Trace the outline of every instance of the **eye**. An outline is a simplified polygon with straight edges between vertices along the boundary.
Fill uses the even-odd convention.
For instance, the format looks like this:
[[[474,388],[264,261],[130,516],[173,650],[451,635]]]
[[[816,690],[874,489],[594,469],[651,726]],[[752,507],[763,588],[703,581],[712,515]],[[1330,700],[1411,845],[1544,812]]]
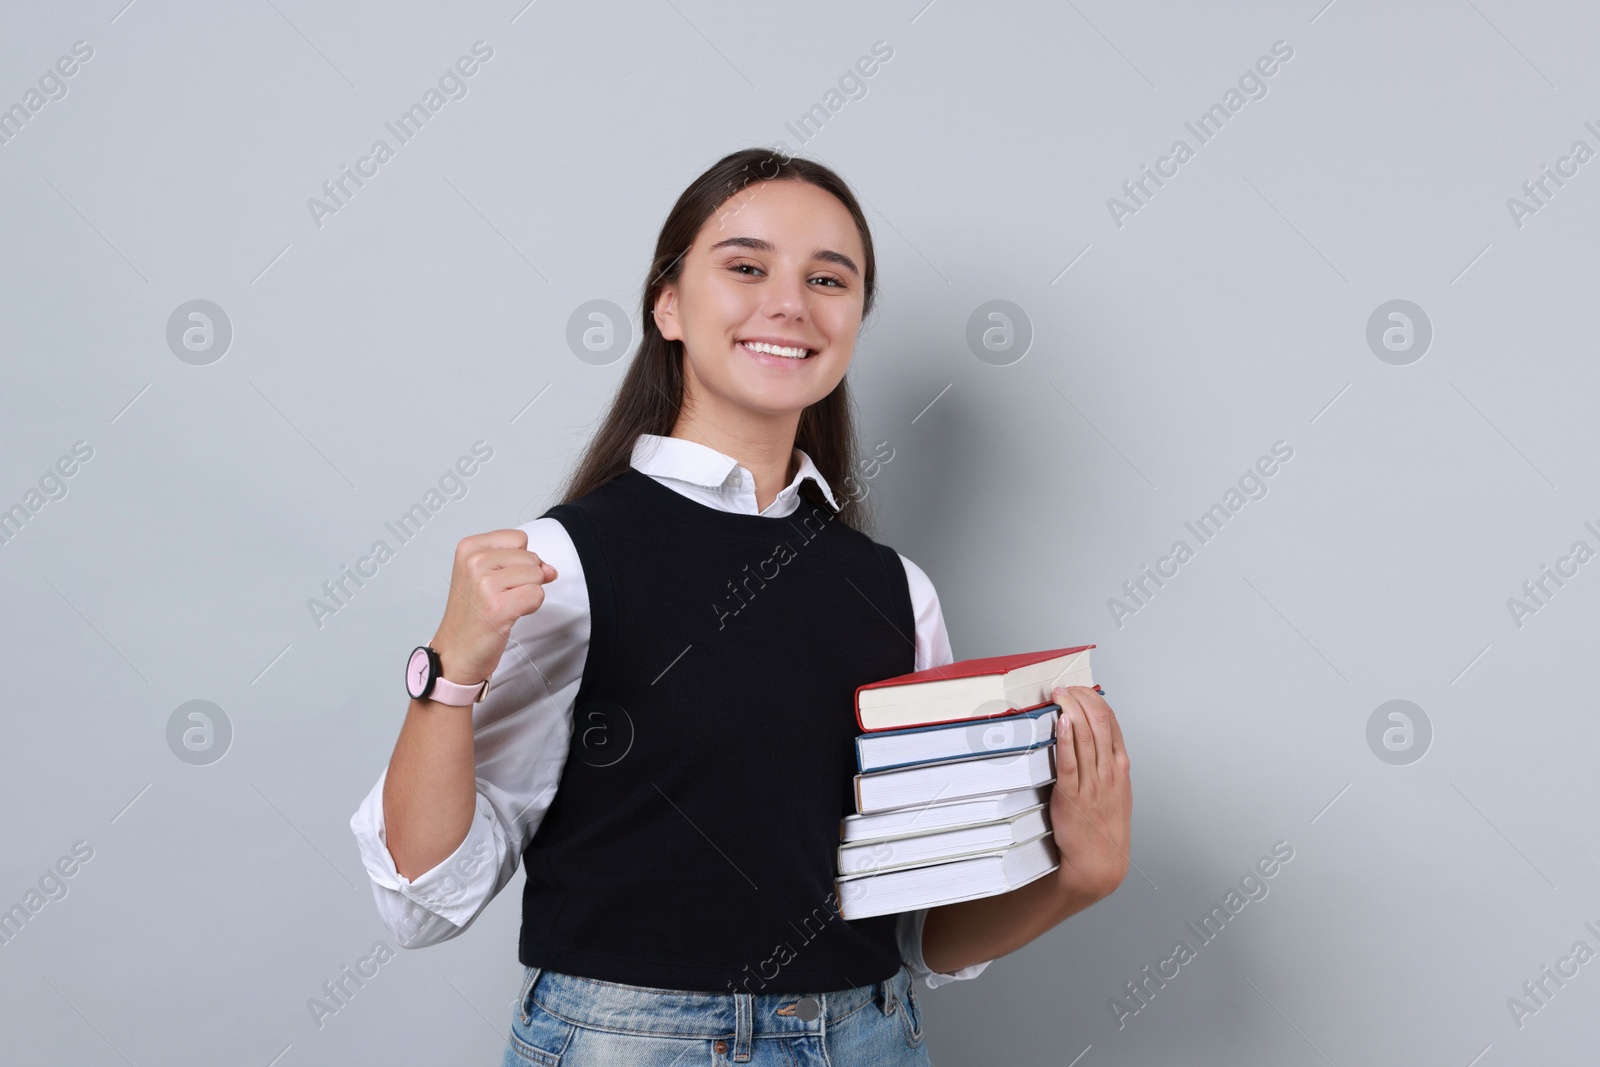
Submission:
[[[759,274],[764,273],[760,267],[748,262],[736,262],[728,265],[727,269],[731,272],[738,273],[744,276],[752,276],[745,271],[749,271]],[[813,282],[823,282],[828,283],[826,287],[843,289],[848,288],[848,284],[835,277],[823,275],[808,279]]]

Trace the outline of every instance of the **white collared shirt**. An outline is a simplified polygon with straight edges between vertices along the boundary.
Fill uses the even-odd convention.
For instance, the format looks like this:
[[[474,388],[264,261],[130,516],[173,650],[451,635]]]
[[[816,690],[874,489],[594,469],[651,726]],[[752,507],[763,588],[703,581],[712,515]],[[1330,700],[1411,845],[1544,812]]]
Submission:
[[[557,570],[558,579],[546,584],[542,606],[514,623],[506,651],[491,677],[488,695],[472,709],[476,771],[476,812],[466,837],[451,856],[410,881],[398,873],[386,843],[382,802],[386,768],[350,820],[383,921],[403,948],[423,947],[460,935],[511,879],[553,799],[569,749],[574,705],[588,651],[590,616],[587,588],[577,552],[564,526],[554,518],[538,518],[518,528],[528,534],[528,549]],[[799,508],[801,482],[810,477],[836,509],[839,504],[825,479],[804,452],[796,448],[797,474],[765,509],[758,509],[753,476],[733,458],[704,445],[679,438],[642,433],[635,442],[630,465],[690,499],[722,511],[783,518]],[[919,567],[903,556],[916,625],[915,670],[944,665],[954,660],[933,583]],[[921,952],[922,932],[928,909],[900,913],[896,933],[901,955],[912,974],[931,989],[944,982],[977,977],[991,961],[973,964],[951,973],[928,971]]]

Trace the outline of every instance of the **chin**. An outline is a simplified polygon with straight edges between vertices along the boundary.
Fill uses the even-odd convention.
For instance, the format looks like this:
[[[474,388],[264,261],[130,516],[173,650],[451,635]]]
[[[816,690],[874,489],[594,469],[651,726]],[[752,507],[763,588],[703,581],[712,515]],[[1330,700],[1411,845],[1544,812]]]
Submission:
[[[736,401],[743,408],[762,415],[776,416],[801,412],[821,398],[813,399],[799,394],[791,397],[771,396],[752,396],[741,398]]]
[[[832,383],[827,390],[819,392],[815,381],[786,383],[767,381],[738,380],[728,383],[730,387],[723,394],[728,400],[750,409],[770,414],[802,410],[826,396],[837,386],[837,382]]]

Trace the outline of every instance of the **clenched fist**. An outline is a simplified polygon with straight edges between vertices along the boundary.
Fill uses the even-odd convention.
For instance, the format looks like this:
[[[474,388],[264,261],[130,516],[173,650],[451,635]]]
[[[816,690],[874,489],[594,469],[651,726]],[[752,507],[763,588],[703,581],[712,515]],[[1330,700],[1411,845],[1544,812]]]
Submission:
[[[514,621],[537,610],[544,603],[544,583],[557,579],[557,570],[527,549],[527,533],[518,529],[500,529],[463,538],[456,547],[451,587],[442,621],[431,643],[440,656],[442,675],[450,681],[470,686],[490,677],[505,651]]]

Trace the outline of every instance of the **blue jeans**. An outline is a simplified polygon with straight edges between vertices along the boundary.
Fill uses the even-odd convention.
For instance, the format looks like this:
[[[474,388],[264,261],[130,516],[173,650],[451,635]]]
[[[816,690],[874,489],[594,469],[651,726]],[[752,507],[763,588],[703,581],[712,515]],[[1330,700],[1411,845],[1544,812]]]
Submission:
[[[756,1067],[854,1067],[858,1065],[931,1065],[923,1044],[922,1019],[910,972],[903,965],[893,977],[870,985],[808,995],[688,992],[622,984],[564,974],[536,967],[527,967],[502,1067],[720,1067],[735,1063]]]

